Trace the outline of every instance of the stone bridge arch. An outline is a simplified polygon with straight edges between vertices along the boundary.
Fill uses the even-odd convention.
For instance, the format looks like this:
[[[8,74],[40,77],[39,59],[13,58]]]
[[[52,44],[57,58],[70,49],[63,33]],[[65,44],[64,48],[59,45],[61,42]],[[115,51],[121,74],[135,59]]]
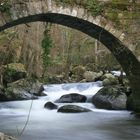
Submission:
[[[125,42],[123,42],[124,38],[125,38],[125,34],[120,31],[116,30],[113,26],[110,26],[110,22],[102,22],[103,18],[101,17],[94,17],[87,13],[85,13],[81,11],[86,11],[81,8],[75,10],[76,7],[65,7],[58,5],[55,4],[54,1],[50,0],[46,0],[44,1],[40,0],[28,1],[28,0],[24,3],[16,3],[16,0],[13,0],[11,4],[11,8],[10,10],[14,12],[9,16],[10,17],[5,16],[4,17],[5,13],[0,17],[1,21],[0,26],[0,31],[2,31],[8,28],[21,24],[26,24],[26,23],[39,21],[44,22],[48,22],[62,25],[76,29],[98,40],[106,46],[112,53],[121,65],[123,69],[126,73],[130,82],[133,92],[133,96],[134,104],[133,106],[136,111],[140,111],[140,85],[139,87],[140,81],[140,63],[130,50],[125,46]],[[105,23],[107,24],[102,24]]]

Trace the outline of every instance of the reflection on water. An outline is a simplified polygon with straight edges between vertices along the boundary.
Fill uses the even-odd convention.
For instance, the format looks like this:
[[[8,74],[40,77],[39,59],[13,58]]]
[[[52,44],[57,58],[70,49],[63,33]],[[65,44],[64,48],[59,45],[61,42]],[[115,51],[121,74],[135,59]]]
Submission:
[[[74,103],[77,105],[83,106],[93,110],[92,112],[76,114],[57,113],[57,110],[51,111],[43,108],[44,104],[49,100],[53,100],[57,99],[61,95],[67,94],[71,92],[77,92],[86,95],[92,95],[96,93],[101,87],[97,84],[93,84],[89,83],[89,85],[85,84],[81,85],[77,84],[70,85],[70,84],[66,85],[62,84],[63,85],[53,85],[45,87],[48,97],[42,98],[38,100],[34,100],[29,122],[22,136],[18,137],[18,135],[22,130],[27,119],[27,117],[31,103],[31,101],[22,101],[10,102],[0,103],[0,131],[5,132],[9,134],[17,137],[21,140],[140,140],[140,120],[133,117],[130,112],[124,111],[113,111],[101,110],[97,109],[90,103]],[[60,106],[64,104],[58,104]]]

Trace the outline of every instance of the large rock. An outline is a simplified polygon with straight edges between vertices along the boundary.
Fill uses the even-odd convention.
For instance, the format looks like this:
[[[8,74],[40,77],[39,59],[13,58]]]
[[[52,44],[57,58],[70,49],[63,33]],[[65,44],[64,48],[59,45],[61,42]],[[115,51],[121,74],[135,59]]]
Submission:
[[[6,101],[21,100],[26,100],[33,99],[37,99],[37,96],[34,95],[34,93],[31,93],[32,89],[32,84],[33,84],[30,80],[24,79],[11,83],[10,83],[6,86],[8,87],[4,89],[3,94],[0,95],[1,99],[0,97],[0,101]],[[38,91],[39,93],[39,90]]]
[[[101,78],[100,77],[104,74],[102,72],[98,73],[91,71],[86,71],[83,75],[83,76],[86,80],[88,82],[92,82],[97,80]]]
[[[86,96],[78,94],[79,93],[70,93],[72,94],[67,94],[60,97],[60,99],[59,99],[55,102],[62,103],[73,103],[82,102],[86,102],[87,98]]]
[[[44,108],[51,110],[56,109],[59,107],[55,104],[51,102],[47,102],[46,104],[45,102]]]
[[[116,79],[118,78],[113,75],[109,73],[104,75],[103,76],[102,78],[103,82],[103,86],[116,85],[119,83],[118,79]]]
[[[115,110],[122,110],[126,109],[126,105],[127,97],[125,93],[125,89],[123,87],[119,86],[109,86],[105,87],[98,91],[92,98],[92,103],[98,108],[104,109]]]
[[[3,78],[2,76],[3,80],[2,78],[4,84],[7,85],[7,83],[10,83],[26,77],[27,75],[27,73],[23,64],[19,63],[12,63],[7,65],[6,65],[2,67],[2,72]]]
[[[58,112],[67,113],[80,113],[85,112],[89,112],[92,111],[86,108],[81,107],[76,105],[65,105],[61,107],[58,109]]]
[[[37,96],[45,96],[47,95],[43,93],[44,89],[43,84],[38,81],[37,81],[33,83],[32,84],[29,92],[34,95]]]
[[[4,93],[5,99],[4,97],[2,101],[9,101],[20,100],[24,100],[37,99],[37,97],[31,94],[27,91],[23,89],[10,87],[6,89],[5,94]]]
[[[17,139],[10,136],[6,135],[5,134],[0,132],[0,140],[17,140]]]
[[[83,75],[86,70],[86,68],[84,66],[80,65],[75,67],[71,70],[72,75],[72,79],[74,79],[76,81],[81,81],[83,79]]]
[[[80,65],[78,66],[77,66],[72,69],[72,73],[76,75],[81,75],[82,76],[86,70],[86,68],[84,66]]]

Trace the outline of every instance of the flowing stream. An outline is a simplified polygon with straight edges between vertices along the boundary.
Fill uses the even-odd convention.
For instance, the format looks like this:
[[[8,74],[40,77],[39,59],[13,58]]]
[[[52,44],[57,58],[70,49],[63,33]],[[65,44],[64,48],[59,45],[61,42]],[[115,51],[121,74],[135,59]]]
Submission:
[[[48,110],[44,108],[44,104],[48,101],[54,101],[64,94],[75,93],[79,93],[85,95],[89,98],[95,94],[98,90],[102,88],[101,82],[95,82],[97,83],[91,82],[93,83],[80,83],[52,85],[48,85],[44,86],[45,88],[45,92],[48,96],[39,98],[41,99],[30,101],[18,101],[6,102],[0,103],[0,131],[16,137],[20,140],[140,140],[140,120],[133,117],[130,112],[124,111],[110,111],[98,109],[95,108],[94,105],[88,102],[86,103],[72,103],[74,104],[88,108],[92,110],[92,112],[84,113],[58,113],[57,110]],[[32,105],[29,121],[24,132],[20,135],[23,129],[27,119],[31,105]],[[64,105],[64,103],[56,104],[60,106]]]

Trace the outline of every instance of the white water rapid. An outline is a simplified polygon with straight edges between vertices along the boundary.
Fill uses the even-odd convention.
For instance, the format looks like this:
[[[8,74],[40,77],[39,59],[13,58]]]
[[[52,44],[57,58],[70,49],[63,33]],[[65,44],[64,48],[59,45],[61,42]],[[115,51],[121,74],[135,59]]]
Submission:
[[[80,83],[64,84],[46,85],[44,86],[45,90],[44,92],[49,96],[44,97],[40,97],[40,99],[31,101],[30,100],[26,101],[22,101],[2,102],[0,104],[0,131],[16,137],[20,140],[138,140],[140,137],[139,131],[140,133],[140,121],[132,117],[129,112],[125,111],[111,111],[96,109],[93,104],[89,102],[83,103],[71,103],[91,109],[93,111],[86,113],[58,113],[57,110],[48,110],[44,108],[44,104],[49,101],[53,102],[59,98],[63,95],[71,93],[78,93],[86,96],[89,98],[93,96],[98,90],[102,88],[102,82],[93,82],[91,83]],[[32,105],[28,123],[24,132],[19,136],[20,133],[24,127],[25,123],[26,123],[29,112],[31,105]],[[56,103],[59,107],[65,103]]]

